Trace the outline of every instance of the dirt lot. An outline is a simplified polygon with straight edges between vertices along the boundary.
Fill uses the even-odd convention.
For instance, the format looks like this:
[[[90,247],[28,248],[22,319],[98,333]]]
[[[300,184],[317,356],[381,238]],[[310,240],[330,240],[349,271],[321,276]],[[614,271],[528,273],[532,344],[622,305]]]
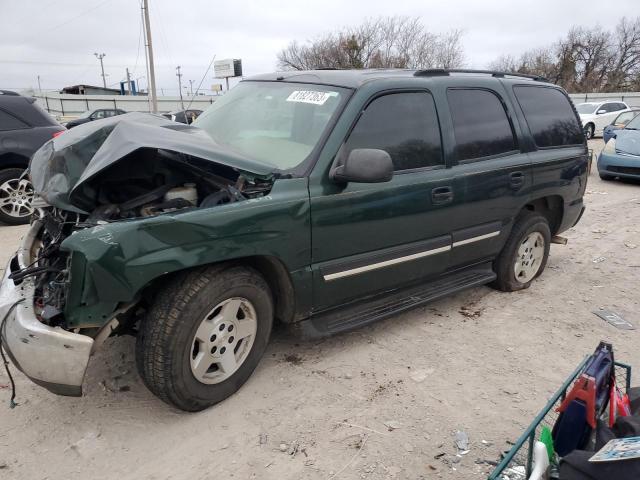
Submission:
[[[316,479],[423,479],[484,479],[492,467],[476,461],[495,458],[515,439],[575,365],[603,339],[613,342],[617,359],[630,363],[640,376],[639,331],[619,331],[593,315],[592,310],[607,306],[640,326],[640,184],[601,181],[593,168],[586,198],[588,209],[578,227],[566,233],[568,246],[554,245],[546,272],[528,291],[507,294],[480,287],[349,334],[314,343],[300,343],[283,332],[275,332],[266,356],[251,379],[234,397],[200,414],[183,414],[168,407],[147,392],[134,369],[133,338],[111,339],[91,362],[85,381],[85,396],[79,399],[53,396],[16,373],[19,408],[8,409],[9,389],[0,388],[0,478],[12,479]],[[4,266],[25,228],[0,227],[1,262]],[[453,441],[455,430],[466,430],[471,440],[469,454],[456,458]],[[0,385],[9,381],[2,371]],[[592,147],[602,148],[599,139]]]

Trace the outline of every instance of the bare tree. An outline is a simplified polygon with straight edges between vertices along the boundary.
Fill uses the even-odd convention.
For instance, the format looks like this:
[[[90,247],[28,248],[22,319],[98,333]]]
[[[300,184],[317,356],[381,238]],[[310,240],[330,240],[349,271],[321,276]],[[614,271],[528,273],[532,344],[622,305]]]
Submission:
[[[417,17],[407,17],[396,16],[369,19],[359,25],[345,28],[336,32],[332,32],[303,45],[296,41],[292,42],[278,54],[278,66],[283,69],[292,70],[302,70],[322,68],[336,68],[340,69],[355,68],[432,68],[437,67],[450,68],[463,66],[464,60],[461,31],[456,30],[440,35],[429,32]]]
[[[520,57],[502,56],[490,64],[491,69],[541,75],[573,92],[605,92],[630,90],[640,88],[640,17],[632,21],[622,17],[615,30],[608,32],[599,27],[587,28],[578,26],[570,29],[566,36],[550,46],[525,52]]]

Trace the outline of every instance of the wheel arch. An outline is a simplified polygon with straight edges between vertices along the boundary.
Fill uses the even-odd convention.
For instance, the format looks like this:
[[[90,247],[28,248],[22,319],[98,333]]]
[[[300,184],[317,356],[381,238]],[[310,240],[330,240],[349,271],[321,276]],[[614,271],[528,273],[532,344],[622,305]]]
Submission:
[[[529,201],[523,207],[518,215],[518,218],[523,212],[530,211],[538,213],[544,216],[547,220],[552,235],[556,234],[560,228],[564,214],[564,201],[561,195],[550,195],[548,196],[540,197]]]
[[[11,152],[0,154],[0,169],[13,168],[17,168],[26,169],[28,166],[29,158],[23,155],[17,153]]]
[[[296,317],[295,289],[288,270],[283,262],[276,257],[265,255],[256,255],[254,256],[242,257],[230,260],[207,264],[203,264],[174,271],[153,280],[140,290],[139,298],[145,299],[147,303],[153,302],[157,290],[178,276],[194,270],[213,267],[217,267],[223,270],[237,266],[247,266],[252,268],[262,275],[272,291],[274,307],[274,315],[276,320],[282,323],[292,323]]]

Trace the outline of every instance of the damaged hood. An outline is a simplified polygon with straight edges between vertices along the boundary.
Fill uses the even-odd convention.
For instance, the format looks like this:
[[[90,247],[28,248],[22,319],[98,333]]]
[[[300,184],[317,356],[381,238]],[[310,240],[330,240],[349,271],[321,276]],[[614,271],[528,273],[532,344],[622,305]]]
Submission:
[[[138,149],[160,149],[188,155],[260,176],[269,176],[276,168],[268,165],[248,159],[215,142],[202,130],[193,126],[173,122],[159,115],[135,112],[87,123],[70,130],[43,145],[33,156],[30,163],[29,171],[35,192],[49,204],[63,209],[83,213],[87,213],[77,206],[78,187],[102,171]]]
[[[640,156],[640,131],[638,130],[621,129],[616,132],[615,143],[615,149],[619,152],[637,156]]]

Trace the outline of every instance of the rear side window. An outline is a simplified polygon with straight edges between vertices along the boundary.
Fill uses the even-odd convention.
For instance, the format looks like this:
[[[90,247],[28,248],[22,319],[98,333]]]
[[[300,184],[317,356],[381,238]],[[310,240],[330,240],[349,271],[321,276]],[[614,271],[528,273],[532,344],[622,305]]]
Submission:
[[[533,86],[514,86],[514,93],[522,109],[536,146],[543,148],[582,144],[584,140],[584,135],[567,97],[559,90],[554,88]]]
[[[359,148],[371,148],[386,150],[392,158],[395,171],[432,167],[444,164],[441,146],[440,130],[433,97],[428,92],[407,92],[384,95],[372,101],[362,114],[346,142],[347,152]]]
[[[517,146],[510,123],[503,105],[497,95],[487,90],[475,89],[449,89],[447,93],[448,101],[453,122],[456,142],[456,156],[459,161],[468,160],[503,154],[517,150]]]
[[[12,130],[19,129],[28,128],[28,125],[15,117],[4,111],[0,109],[0,131]]]

